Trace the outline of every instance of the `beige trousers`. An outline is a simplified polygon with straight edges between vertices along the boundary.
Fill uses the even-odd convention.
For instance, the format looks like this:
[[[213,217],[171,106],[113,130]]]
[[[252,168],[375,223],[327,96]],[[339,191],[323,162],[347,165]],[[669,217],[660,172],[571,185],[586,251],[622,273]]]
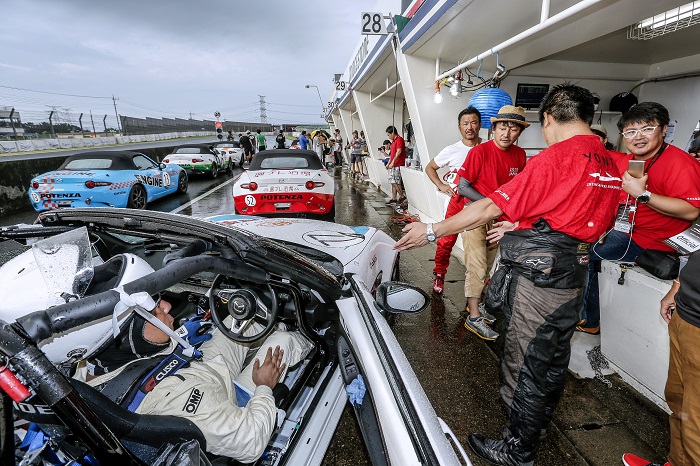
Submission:
[[[480,298],[498,251],[498,243],[491,244],[487,243],[486,236],[487,232],[493,227],[493,221],[486,224],[465,232],[461,233],[464,251],[464,261],[466,270],[465,275],[465,297],[470,298]]]

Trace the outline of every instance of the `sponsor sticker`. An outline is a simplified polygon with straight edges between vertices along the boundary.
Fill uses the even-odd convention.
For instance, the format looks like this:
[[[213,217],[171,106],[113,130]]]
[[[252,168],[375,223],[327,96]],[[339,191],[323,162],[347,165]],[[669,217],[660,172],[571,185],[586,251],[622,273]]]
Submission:
[[[191,391],[188,397],[187,401],[182,410],[183,411],[189,414],[195,414],[197,411],[204,395],[204,392],[195,387]]]
[[[359,244],[365,241],[365,235],[354,233],[348,233],[332,231],[313,231],[304,234],[302,237],[307,243],[317,246],[343,248]]]

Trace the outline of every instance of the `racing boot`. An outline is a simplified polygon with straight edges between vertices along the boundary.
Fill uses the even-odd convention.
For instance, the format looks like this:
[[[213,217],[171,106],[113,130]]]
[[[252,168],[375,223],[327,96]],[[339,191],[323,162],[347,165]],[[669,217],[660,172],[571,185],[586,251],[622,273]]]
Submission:
[[[517,453],[517,442],[514,437],[510,436],[505,440],[500,440],[490,439],[482,435],[471,433],[468,437],[468,442],[472,450],[480,457],[496,465],[511,466],[533,466],[535,460],[523,461]]]
[[[434,273],[435,277],[432,288],[434,293],[438,295],[442,295],[444,291],[444,275],[442,274],[435,274]]]

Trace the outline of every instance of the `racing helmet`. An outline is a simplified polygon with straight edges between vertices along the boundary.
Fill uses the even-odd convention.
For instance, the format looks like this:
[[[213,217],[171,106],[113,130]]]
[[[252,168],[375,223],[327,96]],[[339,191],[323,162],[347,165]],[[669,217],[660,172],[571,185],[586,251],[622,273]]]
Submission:
[[[43,310],[56,305],[56,300],[43,279],[31,249],[8,261],[0,270],[0,296],[4,296],[0,303],[0,315],[2,319],[11,322],[22,316],[35,311]],[[113,339],[112,319],[108,317],[91,322],[71,331],[57,335],[39,345],[41,349],[54,364],[60,364],[69,361],[75,361],[89,357],[107,346]],[[118,287],[149,274],[155,271],[145,260],[133,254],[125,253],[114,256],[107,261],[94,267],[94,276],[84,295],[93,295]],[[132,319],[133,308],[126,308],[117,315],[120,333]],[[32,290],[27,293],[18,292],[18,290]]]

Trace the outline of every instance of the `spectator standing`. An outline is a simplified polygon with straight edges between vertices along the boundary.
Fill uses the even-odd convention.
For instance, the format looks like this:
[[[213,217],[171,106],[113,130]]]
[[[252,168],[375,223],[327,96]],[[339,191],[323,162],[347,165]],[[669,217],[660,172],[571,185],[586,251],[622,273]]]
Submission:
[[[265,136],[261,133],[261,129],[258,129],[257,132],[256,137],[255,135],[258,151],[258,152],[266,150],[266,141]]]
[[[254,155],[253,142],[251,139],[250,132],[249,130],[245,135],[241,135],[239,138],[239,144],[243,149],[245,160],[249,163]]]
[[[500,243],[500,263],[487,290],[487,307],[503,307],[504,348],[501,360],[501,398],[507,414],[507,426],[500,440],[473,433],[468,436],[470,447],[481,457],[495,464],[533,466],[542,431],[547,428],[564,386],[570,354],[570,342],[581,308],[586,271],[585,264],[590,243],[597,240],[612,221],[619,196],[620,183],[617,168],[597,136],[589,130],[595,112],[593,96],[590,91],[571,84],[562,84],[553,87],[540,104],[539,115],[543,137],[549,147],[531,160],[525,170],[485,198],[471,203],[456,215],[436,224],[411,223],[404,228],[405,235],[393,246],[400,251],[421,246],[438,237],[474,228],[503,215],[512,221],[520,220],[515,231],[505,233]],[[591,173],[607,173],[611,176],[592,178]]]
[[[681,149],[663,142],[670,119],[667,109],[659,103],[643,102],[629,109],[620,119],[617,124],[630,154],[617,153],[617,164],[623,180],[620,213],[614,225],[592,249],[583,318],[576,330],[597,335],[600,331],[600,309],[597,267],[602,259],[633,262],[643,250],[648,249],[672,252],[672,248],[665,244],[664,240],[687,229],[700,213],[700,167],[696,161]],[[629,160],[645,161],[643,177],[637,179],[628,172]]]
[[[300,149],[303,150],[307,150],[310,142],[307,136],[306,137],[307,131],[303,130],[300,135],[299,140]]]
[[[339,129],[335,129],[334,136],[335,143],[333,151],[335,163],[338,167],[342,165],[342,155],[343,139]]]
[[[507,105],[500,109],[496,117],[490,119],[493,126],[493,139],[477,146],[471,151],[458,172],[459,178],[458,193],[470,201],[477,201],[493,193],[502,185],[506,184],[525,168],[526,158],[525,151],[514,144],[527,126],[524,108]],[[484,340],[496,340],[498,334],[486,324],[493,324],[495,318],[480,306],[481,295],[496,256],[498,245],[487,241],[487,234],[494,226],[491,221],[483,225],[462,233],[466,271],[465,282],[465,296],[467,300],[465,311],[469,314],[465,321],[464,327]]]
[[[400,168],[405,165],[405,144],[404,140],[398,133],[396,127],[390,125],[386,130],[387,137],[391,140],[390,159],[386,167],[389,173],[388,177],[392,187],[392,198],[385,205],[401,205],[405,200],[402,183]]]
[[[353,138],[350,142],[351,150],[350,162],[351,162],[350,170],[350,174],[353,179],[359,171],[358,171],[362,148],[364,141],[360,139],[358,132],[359,131],[353,130],[352,133]]]
[[[279,133],[276,137],[275,142],[276,140],[276,148],[279,149],[284,149],[286,148],[285,143],[285,138],[282,128],[281,130],[280,128]]]
[[[426,175],[436,187],[438,191],[448,196],[445,218],[449,218],[462,210],[468,200],[456,192],[458,180],[457,172],[464,162],[471,149],[482,141],[478,134],[481,128],[481,116],[479,110],[470,106],[460,112],[458,116],[458,130],[462,138],[455,143],[447,146],[434,157],[425,168]],[[442,294],[444,290],[444,280],[449,264],[451,253],[458,236],[457,234],[444,236],[437,240],[435,258],[433,290],[435,294]],[[448,170],[441,178],[437,172],[438,169],[447,166]]]

